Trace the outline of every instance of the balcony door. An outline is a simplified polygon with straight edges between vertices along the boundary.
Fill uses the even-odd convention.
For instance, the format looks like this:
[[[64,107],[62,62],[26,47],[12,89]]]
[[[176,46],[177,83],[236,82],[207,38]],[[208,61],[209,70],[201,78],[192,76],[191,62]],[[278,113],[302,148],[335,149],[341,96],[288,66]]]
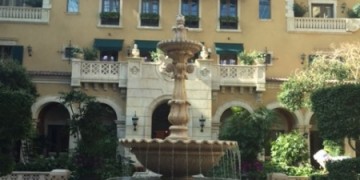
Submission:
[[[313,3],[315,4],[311,4],[311,9],[312,17],[321,18],[334,18],[334,4],[321,4]]]

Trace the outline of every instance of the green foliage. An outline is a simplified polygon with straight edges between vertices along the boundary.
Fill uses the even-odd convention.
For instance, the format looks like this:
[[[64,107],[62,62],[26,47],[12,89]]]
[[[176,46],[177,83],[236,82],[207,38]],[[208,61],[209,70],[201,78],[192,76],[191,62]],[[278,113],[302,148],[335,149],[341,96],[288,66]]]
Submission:
[[[288,134],[283,134],[278,137],[272,144],[271,151],[271,163],[274,168],[278,172],[282,172],[292,176],[302,176],[306,175],[307,176],[311,174],[313,170],[311,166],[308,162],[308,147],[305,138],[298,132],[294,131]]]
[[[155,13],[141,13],[140,17],[141,19],[145,19],[158,20],[159,18],[159,14]]]
[[[238,21],[238,17],[236,16],[220,16],[219,19],[220,22],[223,23],[237,23]]]
[[[335,140],[343,139],[346,137],[357,140],[360,135],[360,125],[359,121],[360,111],[359,112],[360,106],[360,84],[345,84],[340,86],[339,86],[320,89],[313,93],[311,100],[313,104],[312,110],[315,112],[315,117],[317,120],[318,128],[321,135],[324,139]]]
[[[347,13],[348,17],[353,18],[360,18],[360,3],[356,3],[351,9],[348,9]]]
[[[253,65],[255,61],[255,58],[249,53],[245,51],[242,52],[241,51],[238,55],[238,59],[239,58],[241,63],[247,65]]]
[[[199,16],[195,15],[186,15],[185,18],[185,22],[196,22],[200,20]]]
[[[74,170],[74,177],[80,179],[106,179],[110,177],[124,175],[130,171],[125,171],[127,166],[122,159],[119,159],[116,154],[116,150],[118,145],[116,133],[116,125],[106,125],[103,121],[105,116],[110,110],[103,106],[92,97],[89,96],[82,92],[73,90],[68,93],[62,93],[60,98],[62,103],[66,106],[69,107],[73,114],[70,121],[70,131],[77,139],[77,147],[73,155],[72,161],[75,165]],[[73,111],[78,108],[78,111]]]
[[[0,143],[0,176],[5,175],[10,173],[14,167],[13,149],[16,142],[26,138],[30,133],[32,129],[31,107],[37,94],[35,87],[32,83],[25,70],[23,67],[10,60],[0,60]]]
[[[24,163],[20,163],[16,164],[16,166],[15,170],[18,171],[51,171],[54,169],[67,169],[71,171],[73,168],[74,170],[73,165],[70,158],[68,154],[64,154],[57,157],[41,157],[34,159],[31,161],[25,164]]]
[[[98,51],[96,49],[92,48],[84,48],[83,51],[84,55],[84,59],[87,60],[96,60],[98,57]]]
[[[360,158],[352,158],[350,159],[346,159],[338,161],[331,161],[327,163],[326,164],[326,168],[329,172],[328,177],[328,179],[333,180],[345,179],[348,180],[357,180],[357,174],[360,173]]]
[[[310,180],[328,180],[328,175],[323,173],[314,173],[310,175]]]
[[[278,95],[278,99],[283,106],[292,111],[300,109],[304,107],[311,107],[310,95],[316,90],[328,86],[335,86],[342,83],[344,79],[349,78],[349,70],[348,66],[338,60],[331,59],[327,59],[327,57],[321,56],[316,56],[316,60],[309,67],[290,76],[288,80],[282,84],[280,88],[280,92]],[[334,80],[330,84],[328,80]]]
[[[108,19],[118,19],[120,17],[120,13],[118,12],[101,12],[100,15],[101,18]]]
[[[344,145],[343,140],[335,140],[337,141],[329,140],[324,140],[323,143],[324,148],[322,148],[332,156],[336,156],[343,155],[344,151]]]
[[[274,112],[265,108],[258,108],[255,112],[251,114],[246,110],[242,108],[233,108],[233,116],[225,120],[220,130],[219,139],[226,140],[233,140],[238,142],[239,148],[241,152],[241,156],[243,161],[254,161],[257,159],[257,155],[261,152],[265,145],[265,139],[270,131],[271,124],[276,120],[276,115],[275,117]]]
[[[296,2],[294,2],[293,6],[294,16],[297,17],[303,17],[304,15],[307,11],[307,7],[303,6]]]

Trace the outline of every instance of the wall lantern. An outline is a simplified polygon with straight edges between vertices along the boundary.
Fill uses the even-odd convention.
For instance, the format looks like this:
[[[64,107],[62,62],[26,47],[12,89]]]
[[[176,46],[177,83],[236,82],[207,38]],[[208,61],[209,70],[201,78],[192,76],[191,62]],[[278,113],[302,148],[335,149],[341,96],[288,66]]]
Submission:
[[[341,5],[341,9],[342,11],[340,12],[344,13],[346,8],[346,3],[344,1]]]
[[[136,116],[136,110],[135,113],[133,117],[132,118],[134,129],[132,130],[136,131],[137,130],[136,127],[137,127],[139,118]]]
[[[33,46],[29,45],[27,47],[28,56],[30,56],[31,58],[32,54],[32,47]]]
[[[303,52],[300,56],[301,60],[301,64],[304,64],[306,58],[306,54],[304,53]]]
[[[205,122],[206,120],[203,116],[202,114],[199,120],[200,124],[200,131],[203,132],[204,130]]]

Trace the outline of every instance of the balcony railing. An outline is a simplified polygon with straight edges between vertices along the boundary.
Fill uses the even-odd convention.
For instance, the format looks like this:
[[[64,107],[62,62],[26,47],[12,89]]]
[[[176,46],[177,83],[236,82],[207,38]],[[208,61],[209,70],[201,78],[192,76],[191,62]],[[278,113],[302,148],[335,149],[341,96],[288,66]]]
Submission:
[[[127,85],[128,77],[145,78],[145,79],[150,77],[160,79],[171,79],[169,74],[165,73],[163,69],[164,64],[158,62],[154,63],[150,62],[145,62],[140,59],[128,59],[129,63],[125,61],[116,62],[102,61],[89,61],[74,59],[72,61],[72,75],[71,86],[79,86],[83,83],[118,83],[120,87],[126,87]],[[210,74],[211,80],[214,88],[219,88],[220,86],[251,87],[256,87],[256,91],[264,91],[265,89],[266,78],[265,71],[266,70],[265,65],[214,65],[208,66],[206,65],[202,66],[201,63],[194,66],[201,72],[198,74],[194,73],[190,76],[199,76],[194,79],[201,79]]]
[[[7,6],[0,6],[0,23],[1,21],[12,22],[20,22],[41,23],[48,23],[49,21],[50,13],[50,9],[42,8],[27,7]]]
[[[339,32],[339,33],[343,32],[356,31],[359,29],[360,25],[360,21],[359,19],[339,18],[322,18],[300,17],[288,17],[287,21],[288,25],[288,31],[305,32]]]
[[[43,180],[55,180],[53,179],[60,180],[67,180],[70,176],[70,172],[69,170],[61,169],[56,169],[49,172],[45,172],[27,171],[15,171],[10,174],[9,175],[0,177],[0,180]]]
[[[218,65],[214,68],[218,69],[218,77],[219,83],[215,83],[221,86],[233,86],[237,87],[244,86],[256,87],[257,92],[258,91],[264,91],[265,89],[265,65]]]
[[[83,82],[87,82],[108,83],[119,83],[119,87],[122,83],[123,87],[125,85],[123,81],[122,80],[126,79],[127,75],[127,63],[125,62],[98,61],[91,61],[79,60],[75,59],[73,60],[72,61],[72,85],[80,85],[82,81]]]

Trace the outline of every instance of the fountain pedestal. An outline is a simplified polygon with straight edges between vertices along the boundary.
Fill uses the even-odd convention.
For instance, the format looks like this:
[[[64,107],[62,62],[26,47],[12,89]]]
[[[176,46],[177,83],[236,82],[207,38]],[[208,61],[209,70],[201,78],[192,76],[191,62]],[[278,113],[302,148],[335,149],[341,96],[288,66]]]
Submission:
[[[192,73],[195,68],[191,65],[186,64],[188,60],[197,52],[201,50],[202,44],[198,42],[186,39],[186,34],[187,28],[184,27],[184,16],[178,15],[176,21],[176,26],[172,27],[175,34],[174,39],[162,41],[158,43],[158,47],[174,61],[166,66],[166,72],[172,72],[174,80],[174,88],[172,98],[169,102],[170,108],[168,119],[171,124],[170,129],[170,134],[165,140],[155,139],[121,139],[120,143],[125,146],[131,148],[131,152],[135,154],[138,160],[148,169],[154,172],[161,174],[163,178],[176,179],[190,179],[194,175],[205,173],[217,163],[226,150],[239,147],[235,141],[215,141],[191,140],[188,136],[188,130],[187,126],[189,121],[188,107],[190,104],[187,100],[185,81],[187,78],[187,73]]]

